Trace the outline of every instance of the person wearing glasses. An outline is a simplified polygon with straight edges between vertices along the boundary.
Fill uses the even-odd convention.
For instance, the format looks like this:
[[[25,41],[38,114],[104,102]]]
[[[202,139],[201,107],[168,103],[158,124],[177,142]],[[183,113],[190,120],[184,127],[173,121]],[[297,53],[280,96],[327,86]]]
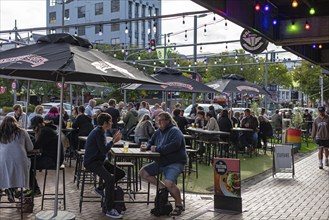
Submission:
[[[176,216],[180,215],[184,209],[182,202],[180,191],[176,184],[177,179],[179,174],[183,172],[185,165],[187,161],[187,156],[185,146],[185,141],[184,137],[182,133],[169,113],[165,112],[161,112],[158,117],[159,127],[155,132],[146,146],[141,146],[141,150],[150,150],[153,152],[160,152],[160,157],[159,161],[148,164],[141,168],[140,172],[140,176],[147,181],[155,185],[157,184],[157,180],[155,176],[159,174],[158,171],[163,172],[164,174],[164,181],[159,181],[159,187],[162,188],[167,188],[167,189],[175,200],[175,207],[171,214],[171,215]]]

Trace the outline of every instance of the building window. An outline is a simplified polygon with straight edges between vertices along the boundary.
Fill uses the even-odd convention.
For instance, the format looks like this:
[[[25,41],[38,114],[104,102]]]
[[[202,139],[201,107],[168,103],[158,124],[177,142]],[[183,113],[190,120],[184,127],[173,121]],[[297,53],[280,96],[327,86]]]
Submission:
[[[69,33],[69,27],[65,27],[64,29],[64,33]]]
[[[79,26],[78,29],[78,36],[82,36],[85,35],[85,27],[83,26]]]
[[[55,34],[56,32],[56,30],[54,29],[52,29],[48,32],[51,34]]]
[[[49,23],[56,23],[56,12],[50,12],[49,15]]]
[[[120,10],[120,0],[112,0],[111,3],[111,12],[119,12]]]
[[[55,6],[56,5],[56,1],[58,0],[50,0],[49,5],[50,6]]]
[[[95,6],[95,15],[102,15],[103,13],[103,2],[99,3],[96,3]]]
[[[120,38],[111,38],[111,45],[116,45],[120,44]]]
[[[116,22],[118,23],[112,23],[111,26],[111,30],[112,32],[116,31],[120,31],[120,22]],[[114,19],[111,21],[119,21],[119,19]]]
[[[65,9],[64,14],[64,18],[65,20],[69,20],[70,16],[69,11],[69,9]]]
[[[85,16],[85,6],[81,6],[83,7],[78,7],[78,18],[84,18]]]
[[[95,34],[100,34],[100,32],[103,33],[103,25],[101,24],[97,24],[99,25],[95,25]]]

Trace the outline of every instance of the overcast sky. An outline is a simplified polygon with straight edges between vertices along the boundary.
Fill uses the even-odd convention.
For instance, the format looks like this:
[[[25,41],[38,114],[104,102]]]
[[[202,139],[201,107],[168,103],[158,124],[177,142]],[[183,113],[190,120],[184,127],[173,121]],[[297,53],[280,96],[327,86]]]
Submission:
[[[18,29],[38,27],[46,27],[46,0],[0,0],[0,30],[9,30],[14,28],[16,18],[17,24]],[[198,43],[221,41],[238,40],[243,29],[229,21],[227,31],[224,27],[225,22],[224,19],[217,15],[215,15],[216,21],[213,20],[214,14],[210,13],[207,17],[198,18]],[[185,17],[185,24],[183,24],[183,17],[167,19],[162,20],[162,34],[173,32],[173,36],[169,39],[172,43],[181,44],[186,44],[193,43],[193,15],[191,16]],[[162,15],[194,11],[206,10],[206,9],[189,0],[162,0]],[[217,53],[225,51],[225,44],[217,44],[219,45],[202,46],[202,53]],[[240,43],[228,44],[228,50],[241,49]],[[192,47],[178,50],[180,52],[190,56],[193,52]],[[206,23],[206,36],[204,36],[204,26]],[[280,49],[273,45],[272,45],[270,49]],[[185,42],[185,30],[187,30],[187,39]],[[198,48],[198,53],[201,53],[199,46]],[[2,35],[2,37],[8,37],[8,35],[6,36]]]

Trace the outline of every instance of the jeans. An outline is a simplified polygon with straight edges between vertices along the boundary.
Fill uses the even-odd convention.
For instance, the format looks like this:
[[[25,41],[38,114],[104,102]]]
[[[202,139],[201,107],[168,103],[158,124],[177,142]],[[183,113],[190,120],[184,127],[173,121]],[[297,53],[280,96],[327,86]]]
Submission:
[[[105,183],[101,186],[100,186],[103,190],[105,187],[105,204],[108,211],[109,211],[114,208],[114,184],[125,176],[125,171],[117,167],[112,164],[107,160],[103,161],[105,162],[101,162],[97,161],[86,166],[85,167],[100,177],[100,179],[104,181]],[[114,178],[114,168],[116,172],[116,176]]]
[[[255,132],[251,132],[247,131],[249,132],[243,132],[243,136],[242,134],[241,139],[242,146],[247,146],[247,148],[250,144],[253,148],[255,148],[257,147],[258,139],[258,133],[254,131]]]

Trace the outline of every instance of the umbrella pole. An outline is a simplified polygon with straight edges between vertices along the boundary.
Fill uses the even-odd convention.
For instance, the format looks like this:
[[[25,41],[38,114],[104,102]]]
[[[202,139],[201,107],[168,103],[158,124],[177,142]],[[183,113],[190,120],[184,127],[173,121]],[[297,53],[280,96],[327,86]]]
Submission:
[[[62,130],[63,112],[63,102],[64,84],[65,78],[66,77],[62,76],[60,99],[60,112],[58,137],[57,156],[56,176],[55,189],[54,211],[54,216],[57,216],[58,210],[58,197],[59,179],[59,169],[61,165],[60,163],[61,149],[61,140]]]
[[[60,107],[59,130],[58,140],[57,153],[56,173],[55,188],[55,195],[54,208],[53,212],[49,211],[42,211],[36,214],[35,220],[51,220],[49,219],[55,220],[73,220],[75,219],[75,215],[69,212],[65,211],[59,211],[58,213],[58,198],[59,178],[59,169],[61,165],[60,163],[61,149],[61,138],[62,128],[63,114],[62,116],[63,110],[63,100],[64,86],[65,78],[66,77],[62,76],[62,82],[60,97]]]
[[[30,100],[30,80],[28,80],[27,91],[27,99],[26,104],[27,102],[26,107],[26,113],[25,124],[22,126],[27,129],[28,119],[28,107]]]

